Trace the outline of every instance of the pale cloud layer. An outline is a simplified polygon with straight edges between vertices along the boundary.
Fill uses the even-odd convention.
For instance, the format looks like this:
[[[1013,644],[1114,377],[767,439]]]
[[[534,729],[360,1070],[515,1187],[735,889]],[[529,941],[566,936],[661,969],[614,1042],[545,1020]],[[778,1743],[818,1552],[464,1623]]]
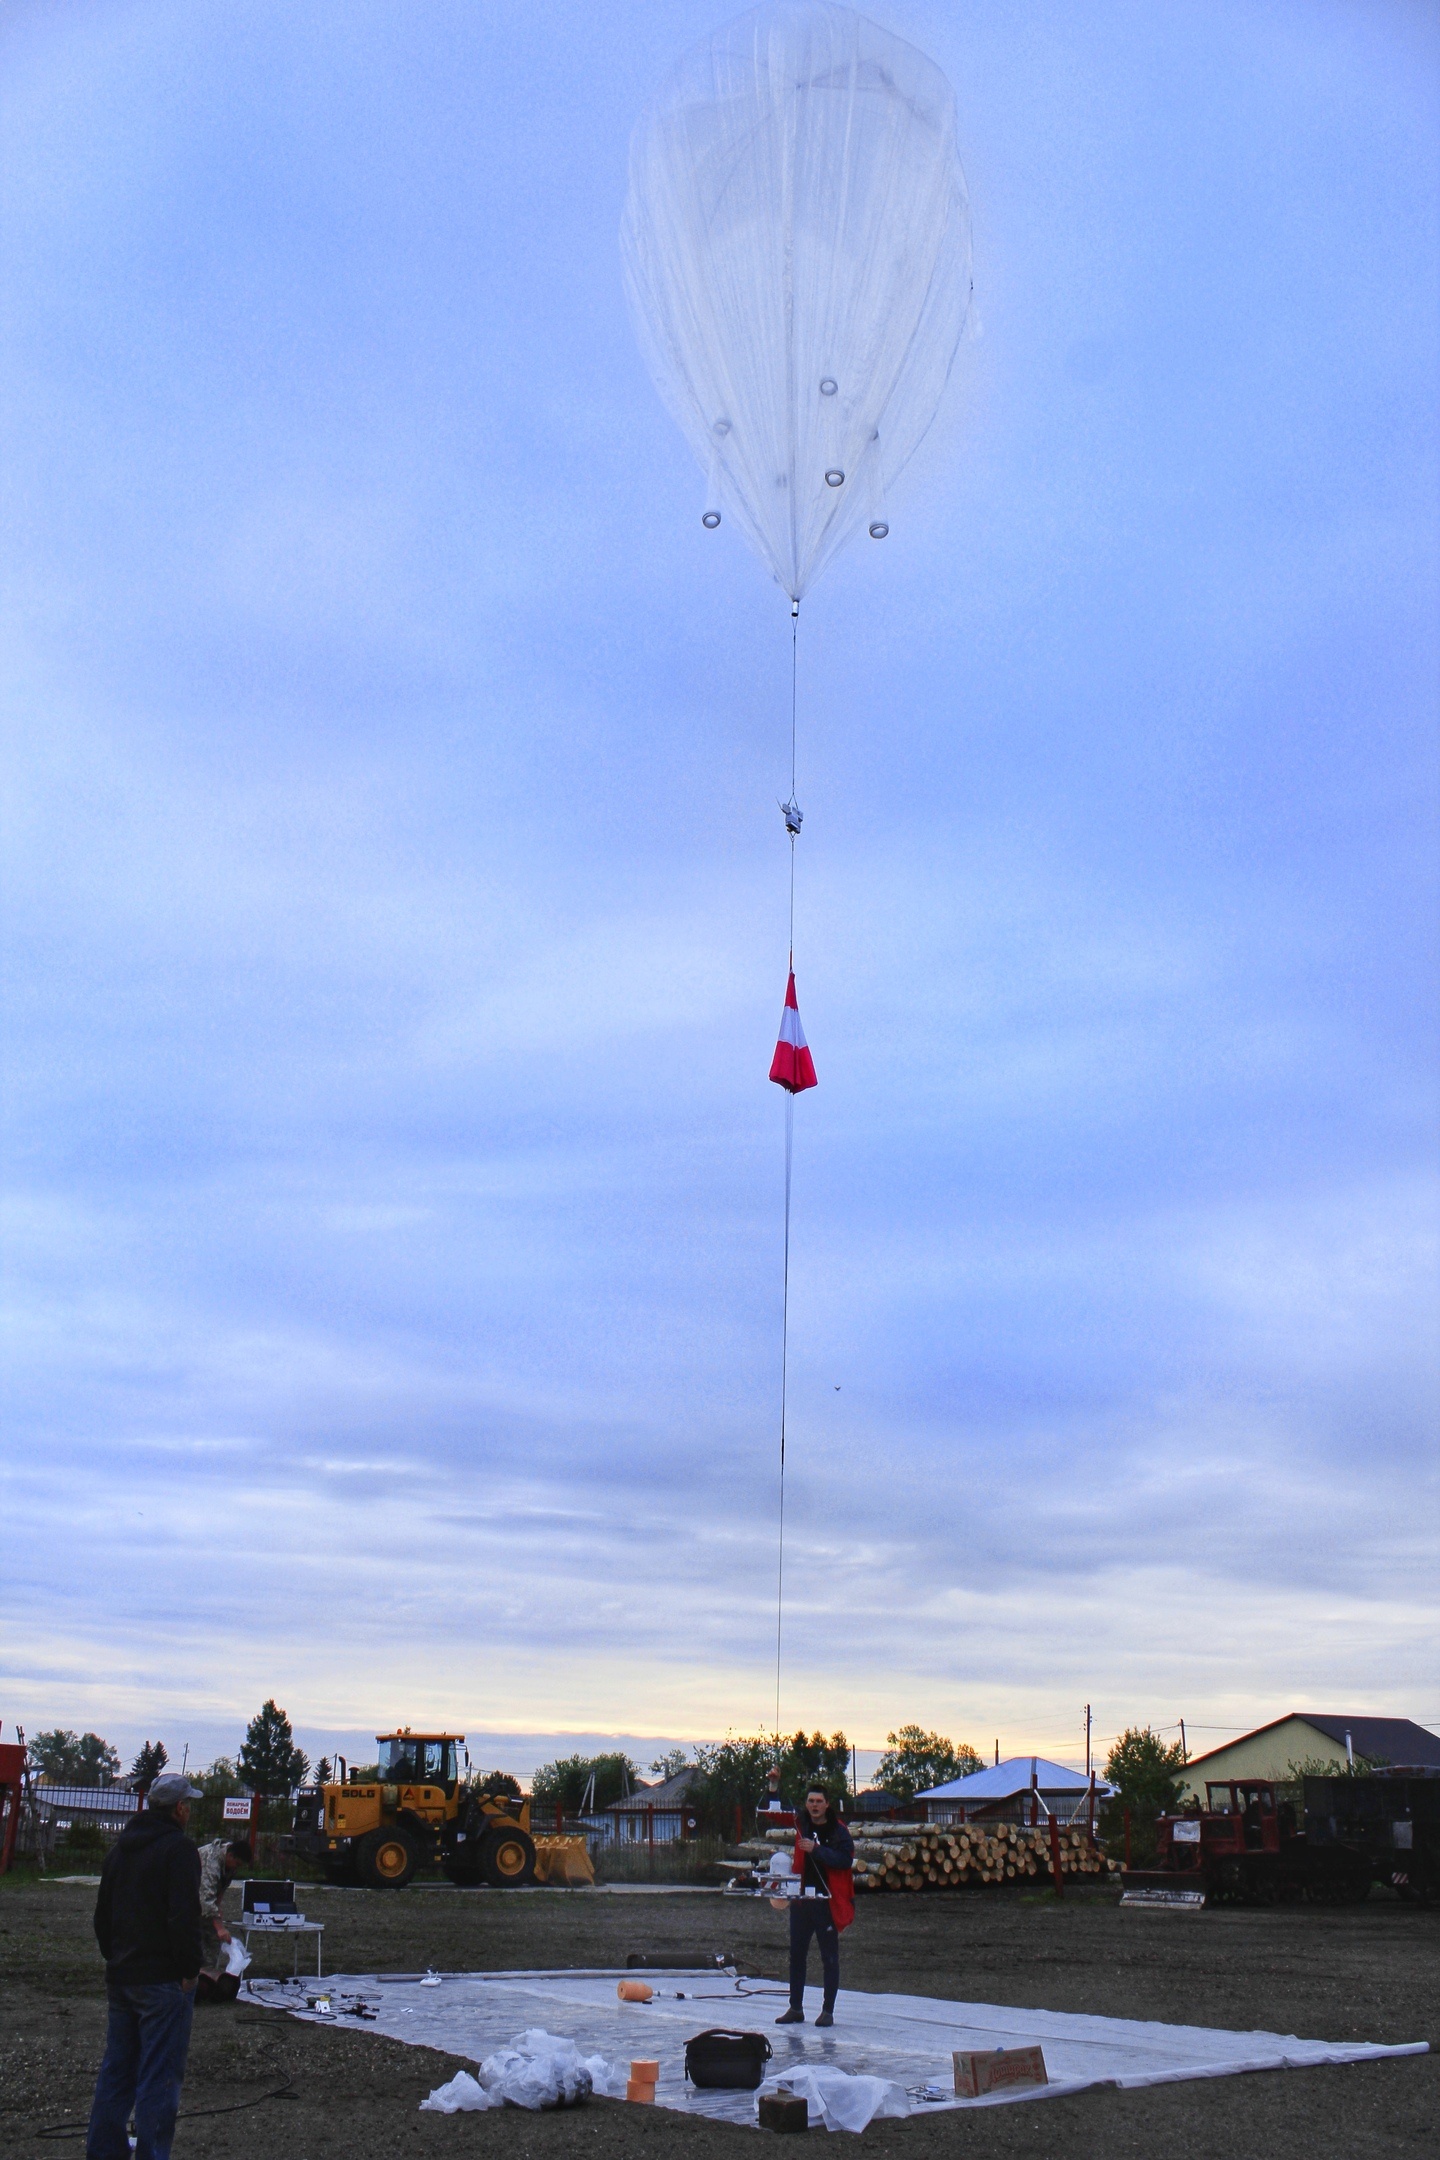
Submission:
[[[0,392],[9,505],[5,607],[6,1366],[0,1717],[220,1749],[274,1692],[312,1747],[350,1746],[395,1717],[452,1719],[518,1768],[583,1735],[647,1747],[756,1727],[772,1716],[781,1102],[764,1081],[784,981],[787,614],[739,543],[699,529],[701,484],[641,372],[621,307],[615,242],[629,125],[650,85],[714,10],[470,9],[422,7],[12,9],[0,77]],[[802,623],[800,993],[822,1085],[798,1104],[785,1717],[879,1743],[898,1719],[1075,1759],[1086,1699],[1103,1736],[1138,1718],[1220,1731],[1300,1706],[1440,1718],[1436,1672],[1435,447],[1437,119],[1434,25],[1403,8],[959,10],[904,0],[881,14],[953,75],[975,208],[980,316],[935,443],[894,506],[892,540],[837,562]]]

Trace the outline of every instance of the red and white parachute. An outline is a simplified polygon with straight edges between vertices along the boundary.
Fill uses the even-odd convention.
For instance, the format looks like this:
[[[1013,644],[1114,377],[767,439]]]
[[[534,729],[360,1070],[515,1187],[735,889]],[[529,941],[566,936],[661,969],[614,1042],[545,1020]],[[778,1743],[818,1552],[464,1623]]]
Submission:
[[[792,1096],[817,1085],[817,1076],[798,1010],[793,967],[789,974],[779,1036],[768,1078],[785,1088]]]

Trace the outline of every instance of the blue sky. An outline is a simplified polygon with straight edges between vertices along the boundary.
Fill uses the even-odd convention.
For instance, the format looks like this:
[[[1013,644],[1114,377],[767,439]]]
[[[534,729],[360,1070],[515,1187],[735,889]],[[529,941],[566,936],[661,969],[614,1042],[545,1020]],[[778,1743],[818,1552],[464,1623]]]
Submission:
[[[623,309],[616,244],[629,132],[646,96],[724,6],[22,5],[0,28],[0,408],[4,466],[6,1419],[0,1717],[216,1751],[275,1693],[312,1747],[438,1717],[521,1769],[575,1735],[696,1740],[771,1716],[783,1098],[764,1081],[784,988],[788,607],[732,532],[702,532],[703,481],[645,377]],[[1301,1706],[1438,1718],[1436,1449],[1437,29],[1416,5],[945,6],[904,0],[871,10],[951,76],[973,205],[978,325],[881,547],[853,546],[806,600],[801,661],[799,987],[822,1085],[797,1105],[786,1722],[842,1726],[871,1747],[900,1719],[1075,1761],[1086,1700],[1102,1736],[1144,1719],[1217,1733]]]

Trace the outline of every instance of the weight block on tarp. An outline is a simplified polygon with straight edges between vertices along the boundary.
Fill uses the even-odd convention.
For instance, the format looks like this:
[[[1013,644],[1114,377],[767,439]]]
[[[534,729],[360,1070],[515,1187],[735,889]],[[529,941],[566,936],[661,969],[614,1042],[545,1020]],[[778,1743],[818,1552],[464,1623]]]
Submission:
[[[957,2051],[953,2052],[954,2088],[957,2097],[971,2099],[1017,2087],[1048,2084],[1042,2047],[1023,2046],[1018,2048],[981,2051]]]
[[[760,2128],[783,2133],[809,2131],[808,2103],[805,2097],[783,2092],[761,2095],[757,2105],[758,2119]]]

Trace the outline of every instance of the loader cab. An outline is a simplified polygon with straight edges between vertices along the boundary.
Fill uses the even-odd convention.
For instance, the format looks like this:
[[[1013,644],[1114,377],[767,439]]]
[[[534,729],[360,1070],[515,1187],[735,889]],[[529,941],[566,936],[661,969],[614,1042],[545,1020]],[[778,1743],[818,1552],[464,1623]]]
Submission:
[[[1207,1784],[1207,1813],[1223,1820],[1216,1824],[1211,1842],[1231,1846],[1236,1850],[1276,1852],[1281,1841],[1275,1784],[1271,1781],[1244,1780]]]
[[[379,1737],[379,1779],[385,1783],[400,1786],[426,1785],[443,1789],[448,1799],[454,1795],[458,1781],[458,1758],[459,1736],[439,1735],[417,1735],[407,1731]]]

